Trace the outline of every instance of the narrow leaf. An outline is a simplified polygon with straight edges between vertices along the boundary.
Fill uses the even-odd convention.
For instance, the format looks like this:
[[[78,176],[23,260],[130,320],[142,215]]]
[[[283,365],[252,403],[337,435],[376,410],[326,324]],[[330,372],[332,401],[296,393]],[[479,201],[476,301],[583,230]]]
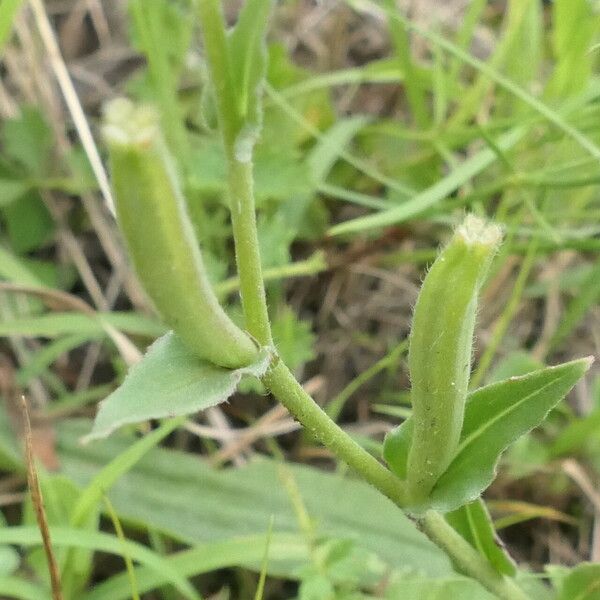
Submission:
[[[236,140],[236,156],[245,163],[245,157],[249,157],[262,123],[262,109],[260,101],[260,89],[265,77],[267,64],[267,54],[264,40],[272,4],[272,0],[248,0],[244,5],[241,11],[237,22],[228,39],[228,44],[232,70],[232,77],[235,87],[242,127]]]
[[[0,178],[0,206],[8,205],[22,196],[30,189],[30,185],[25,179],[18,179]]]
[[[439,510],[448,511],[476,498],[488,487],[495,477],[497,464],[502,453],[509,445],[542,422],[550,410],[558,404],[589,368],[592,359],[586,358],[541,370],[521,377],[516,377],[481,388],[471,395],[466,412],[459,448],[451,464],[435,485],[430,498],[431,506]]]
[[[557,600],[597,600],[600,596],[600,564],[584,563],[579,565],[568,574],[563,581]]]
[[[0,4],[0,51],[1,51],[11,32],[14,19],[24,0],[3,0]]]
[[[92,431],[85,439],[90,440],[105,437],[122,425],[160,418],[190,414],[223,402],[233,394],[243,375],[261,376],[268,366],[269,358],[267,351],[260,352],[258,361],[248,366],[236,369],[225,369],[201,360],[191,353],[174,333],[170,332],[155,342],[148,350],[142,361],[131,369],[123,384],[101,404]]]
[[[274,543],[278,534],[298,534],[298,521],[288,495],[282,487],[276,460],[260,458],[239,469],[216,469],[196,455],[165,448],[152,448],[135,467],[121,477],[110,490],[109,496],[121,521],[141,531],[153,529],[180,543],[196,546],[203,543],[222,542],[248,535],[261,536],[263,543],[257,542],[253,566],[258,568],[264,547],[264,533],[271,516],[275,514]],[[287,465],[296,481],[308,514],[317,526],[319,539],[355,539],[359,550],[373,553],[392,568],[415,568],[433,577],[452,574],[450,562],[440,550],[415,528],[412,522],[390,502],[365,482],[301,465]],[[81,446],[77,440],[90,428],[88,420],[66,420],[59,423],[58,440],[60,461],[64,473],[82,486],[87,485],[97,472],[115,457],[126,451],[137,439],[129,432],[123,431],[92,444]],[[307,561],[306,548],[295,558],[272,547],[269,564],[269,575],[296,578]],[[356,511],[357,506],[369,506],[369,511]],[[167,485],[169,494],[162,493]]]
[[[329,130],[320,137],[317,143],[307,156],[306,161],[312,180],[317,184],[321,184],[326,180],[327,176],[345,148],[359,131],[370,121],[366,116],[355,116],[350,118],[338,120]]]
[[[521,436],[542,422],[547,414],[568,392],[583,375],[591,363],[589,358],[542,369],[520,377],[515,377],[483,387],[470,394],[465,407],[465,417],[458,450],[451,464],[435,485],[427,507],[414,507],[415,511],[429,507],[448,512],[478,497],[493,481],[498,461],[503,451]],[[384,444],[384,457],[393,472],[401,478],[406,478],[408,450],[410,446],[413,428],[411,417],[387,435]]]
[[[412,417],[408,417],[403,423],[387,434],[384,441],[383,452],[384,458],[391,470],[401,479],[406,479],[407,475],[407,462],[414,429],[414,422]]]
[[[447,520],[460,535],[488,559],[490,563],[500,574],[512,576],[516,575],[516,567],[515,563],[506,550],[503,543],[497,535],[486,505],[482,499],[478,499],[446,515]]]
[[[53,545],[57,547],[72,547],[89,549],[117,555],[121,555],[125,546],[132,559],[160,574],[167,577],[169,582],[179,591],[180,597],[195,600],[199,600],[199,596],[184,576],[177,572],[167,560],[153,551],[138,543],[128,540],[123,541],[112,535],[101,532],[89,531],[65,527],[52,527],[51,532]],[[41,537],[37,527],[18,526],[0,529],[0,543],[13,544],[28,547],[41,545]]]

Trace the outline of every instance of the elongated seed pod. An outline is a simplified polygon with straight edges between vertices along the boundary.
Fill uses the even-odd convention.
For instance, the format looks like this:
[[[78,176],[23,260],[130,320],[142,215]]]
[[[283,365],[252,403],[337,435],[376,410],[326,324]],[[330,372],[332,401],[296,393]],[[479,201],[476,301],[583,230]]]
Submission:
[[[495,225],[490,225],[470,214],[456,231],[450,243],[443,249],[426,276],[415,307],[409,347],[409,363],[414,430],[408,456],[407,480],[411,500],[415,503],[422,502],[428,495],[436,481],[448,466],[458,446],[463,420],[470,373],[473,339],[478,293],[492,258],[501,240],[501,229]]]
[[[157,114],[150,107],[135,107],[129,100],[117,99],[106,105],[103,134],[109,149],[111,171],[118,222],[126,241],[130,257],[143,286],[165,321],[195,354],[217,365],[232,368],[248,365],[256,358],[257,349],[250,337],[232,322],[220,305],[210,285],[174,168],[160,133]]]

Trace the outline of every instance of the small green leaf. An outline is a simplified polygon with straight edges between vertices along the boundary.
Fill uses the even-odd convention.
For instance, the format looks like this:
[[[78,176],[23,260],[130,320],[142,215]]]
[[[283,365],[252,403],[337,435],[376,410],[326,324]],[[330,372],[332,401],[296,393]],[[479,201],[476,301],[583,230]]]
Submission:
[[[568,392],[583,375],[591,363],[590,359],[581,359],[552,367],[548,367],[520,377],[515,377],[483,387],[469,394],[465,408],[465,417],[458,450],[449,467],[440,477],[434,487],[427,506],[414,507],[414,510],[422,510],[427,507],[445,511],[451,511],[476,498],[487,488],[494,478],[497,463],[503,451],[521,436],[542,422],[546,415]],[[384,444],[384,457],[392,471],[402,479],[407,477],[407,458],[413,432],[412,416],[386,436]]]
[[[430,498],[430,507],[445,511],[451,510],[478,497],[493,481],[498,461],[503,451],[517,439],[541,423],[551,409],[557,405],[589,368],[592,359],[585,358],[540,370],[521,377],[516,377],[481,388],[471,395],[468,403],[460,443],[454,459],[435,485]]]
[[[478,499],[446,515],[448,521],[456,531],[485,557],[500,574],[512,576],[516,575],[516,567],[515,563],[506,550],[503,543],[497,535],[487,508],[482,499]]]
[[[5,408],[6,405],[4,397],[0,397],[0,467],[3,471],[14,472],[25,471],[22,462],[22,453],[15,435],[14,430],[7,411]],[[3,524],[0,521],[0,526]]]
[[[314,345],[315,341],[315,337],[311,330],[311,322],[300,320],[295,312],[290,308],[286,306],[278,312],[273,321],[272,325],[273,337],[280,356],[285,363],[293,370],[303,365],[307,362],[315,358]]]
[[[261,376],[266,371],[269,361],[269,354],[263,350],[254,364],[236,369],[221,368],[200,359],[190,352],[175,334],[170,332],[155,342],[148,350],[142,361],[133,367],[121,386],[101,403],[92,431],[85,439],[89,440],[105,437],[124,424],[141,422],[151,419],[190,414],[223,402],[232,395],[243,375]]]
[[[3,176],[0,180],[0,206],[8,205],[22,196],[30,189],[30,184],[24,179],[3,178]]]
[[[444,600],[448,599],[457,600],[494,600],[493,596],[472,579],[456,575],[436,578],[427,577],[415,570],[400,570],[392,574],[384,596],[385,600]]]
[[[17,551],[11,547],[2,545],[0,548],[0,579],[4,578],[14,573],[19,567],[21,560]],[[0,511],[0,527],[6,527],[7,523],[2,513]]]
[[[327,176],[345,148],[355,136],[370,120],[364,116],[356,116],[351,118],[338,120],[332,127],[320,137],[317,143],[307,156],[306,161],[311,178],[316,184],[322,183],[326,180]]]
[[[4,154],[17,162],[30,173],[43,176],[47,169],[53,142],[51,130],[38,109],[29,107],[23,109],[20,117],[8,120],[3,124],[0,136]]]
[[[262,124],[262,109],[260,101],[260,89],[266,73],[267,63],[267,54],[264,40],[272,4],[272,0],[248,0],[244,5],[239,15],[238,21],[228,37],[228,45],[230,57],[233,83],[235,88],[239,114],[241,118],[241,129],[236,140],[236,156],[245,163],[244,157],[249,156],[259,131]]]
[[[23,3],[23,0],[3,0],[0,4],[0,50],[2,49],[12,30],[12,26],[17,13]]]
[[[600,432],[600,409],[596,409],[584,417],[578,418],[573,420],[563,429],[554,441],[550,448],[550,453],[551,457],[558,457],[579,452],[583,452],[587,451],[589,455],[593,453],[593,440],[597,437]]]
[[[390,468],[396,475],[402,479],[406,479],[407,475],[407,461],[414,428],[414,422],[411,416],[400,425],[386,435],[384,440],[383,451],[384,458]]]
[[[600,564],[585,563],[579,565],[570,572],[563,581],[560,590],[559,594],[556,600],[597,600],[600,596]]]
[[[121,540],[115,536],[96,531],[85,531],[78,528],[60,527],[51,527],[50,532],[52,543],[55,548],[70,547],[81,548],[113,554],[119,556],[123,554],[124,548],[130,554],[131,558],[162,576],[167,575],[171,584],[179,591],[180,597],[195,600],[199,600],[199,596],[190,583],[175,570],[165,558],[141,544],[130,540]],[[16,526],[0,528],[0,543],[30,547],[43,544],[38,527]]]
[[[535,358],[527,352],[521,351],[515,351],[508,354],[494,369],[488,378],[488,383],[493,383],[507,379],[510,377],[521,376],[544,368],[545,364]]]
[[[593,3],[588,0],[554,0],[553,5],[553,15],[552,40],[555,58],[554,65],[554,71],[548,85],[547,94],[554,97],[563,97],[575,94],[583,90],[590,79],[594,62],[594,57],[590,49],[593,43],[598,22]]]
[[[34,191],[30,191],[2,208],[6,224],[6,228],[12,248],[16,253],[23,254],[40,248],[50,240],[54,232],[55,224],[49,212],[38,193]]]

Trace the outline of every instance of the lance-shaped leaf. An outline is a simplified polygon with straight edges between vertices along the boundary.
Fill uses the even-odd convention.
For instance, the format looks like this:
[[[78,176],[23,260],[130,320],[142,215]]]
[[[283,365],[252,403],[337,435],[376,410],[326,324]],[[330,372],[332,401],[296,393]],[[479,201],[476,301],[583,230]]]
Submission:
[[[564,579],[561,584],[557,600],[597,600],[600,596],[600,565],[591,563],[582,563],[572,570]]]
[[[105,437],[121,426],[153,419],[190,414],[224,402],[234,393],[243,375],[263,376],[268,366],[270,356],[266,350],[261,351],[257,360],[249,366],[235,369],[222,368],[196,357],[174,333],[170,332],[159,339],[149,348],[142,361],[132,368],[121,386],[101,403],[92,431],[84,440],[89,440]]]
[[[446,515],[446,519],[458,533],[484,556],[488,559],[490,563],[500,574],[512,576],[516,575],[516,567],[515,563],[506,550],[503,543],[497,535],[486,505],[482,499],[478,499]]]
[[[465,417],[460,443],[454,459],[435,485],[430,498],[431,507],[444,511],[451,510],[478,497],[491,483],[495,476],[497,464],[502,453],[508,446],[543,421],[551,409],[555,407],[589,368],[592,358],[584,358],[545,369],[520,377],[516,377],[481,388],[472,394]]]
[[[262,125],[261,88],[265,78],[267,63],[267,56],[265,42],[265,35],[273,0],[247,0],[241,11],[237,22],[228,38],[228,45],[233,84],[235,88],[239,114],[241,122],[241,130],[237,133],[236,144],[236,157],[243,162],[250,160],[252,149]]]
[[[458,449],[450,465],[437,481],[428,501],[421,506],[410,507],[416,512],[432,508],[448,512],[478,497],[493,481],[498,461],[503,451],[521,436],[540,424],[549,412],[569,391],[583,375],[591,363],[591,358],[586,358],[539,370],[523,376],[515,377],[483,387],[470,394],[465,407],[465,417]],[[413,433],[412,416],[385,437],[384,456],[392,471],[401,478],[406,478],[408,451]]]

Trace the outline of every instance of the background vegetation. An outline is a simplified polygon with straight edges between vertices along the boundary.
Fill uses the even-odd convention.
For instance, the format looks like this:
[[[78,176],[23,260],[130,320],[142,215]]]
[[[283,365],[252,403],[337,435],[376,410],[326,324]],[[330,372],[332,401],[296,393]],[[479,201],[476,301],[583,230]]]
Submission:
[[[454,573],[446,557],[388,503],[334,460],[249,378],[233,401],[185,422],[182,428],[141,437],[136,427],[82,447],[77,440],[89,432],[97,401],[109,395],[149,343],[165,331],[133,277],[107,204],[110,196],[96,140],[102,102],[121,94],[157,105],[185,184],[191,214],[218,294],[239,317],[231,235],[223,197],[225,169],[193,6],[187,0],[61,2],[0,0],[0,172],[0,469],[0,597],[49,598],[47,570],[25,485],[24,461],[20,447],[20,395],[25,394],[31,406],[34,444],[55,549],[69,581],[86,599],[151,598],[359,598],[492,598],[482,588]],[[270,21],[268,81],[264,91],[265,116],[254,162],[260,238],[275,338],[283,357],[330,415],[378,457],[384,433],[410,414],[405,357],[411,312],[424,271],[466,209],[503,223],[507,237],[482,295],[473,386],[580,356],[599,354],[600,246],[600,80],[597,73],[600,5],[592,0],[529,0],[403,3],[292,0],[277,3]],[[542,426],[511,447],[486,498],[496,525],[513,556],[531,572],[521,575],[533,598],[549,598],[548,579],[562,599],[575,598],[580,583],[589,600],[598,597],[599,569],[582,565],[571,580],[567,568],[600,558],[600,381],[594,369]],[[229,1],[225,9],[232,24],[240,6]]]

